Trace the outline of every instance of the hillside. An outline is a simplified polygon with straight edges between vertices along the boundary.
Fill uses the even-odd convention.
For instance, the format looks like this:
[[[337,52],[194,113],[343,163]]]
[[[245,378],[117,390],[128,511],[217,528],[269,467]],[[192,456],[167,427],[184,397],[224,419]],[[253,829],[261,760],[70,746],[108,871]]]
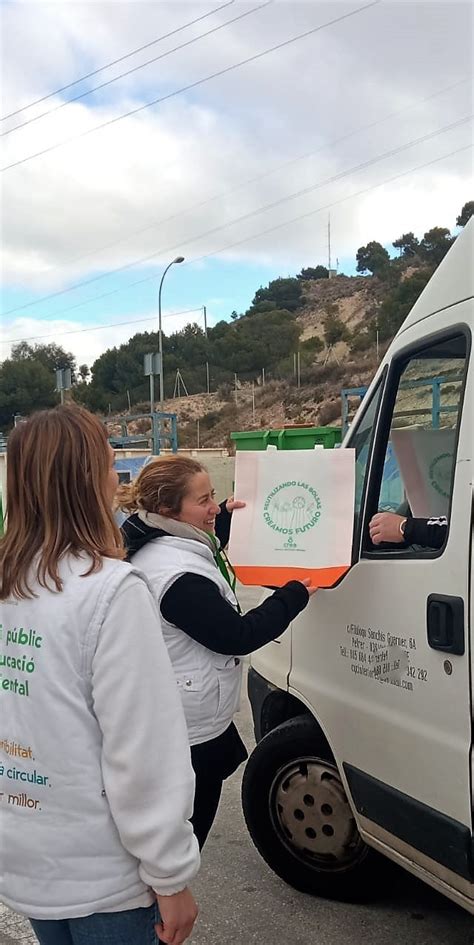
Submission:
[[[230,447],[230,431],[281,427],[286,424],[309,422],[319,425],[341,425],[340,388],[367,385],[377,369],[376,346],[369,344],[366,350],[352,354],[349,341],[339,341],[329,349],[324,345],[302,363],[300,388],[294,375],[288,379],[267,377],[265,385],[248,383],[242,383],[236,390],[222,384],[216,393],[198,394],[167,400],[164,409],[178,413],[180,446],[209,446]],[[332,279],[303,282],[303,304],[297,313],[296,320],[302,328],[301,341],[324,338],[324,321],[328,316],[328,308],[340,319],[352,338],[356,337],[367,325],[384,296],[384,286],[374,277],[349,277],[342,275]]]

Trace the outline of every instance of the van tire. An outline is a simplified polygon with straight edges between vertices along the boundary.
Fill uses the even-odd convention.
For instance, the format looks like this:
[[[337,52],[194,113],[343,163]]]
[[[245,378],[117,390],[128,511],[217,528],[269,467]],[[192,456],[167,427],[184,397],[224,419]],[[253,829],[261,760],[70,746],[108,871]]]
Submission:
[[[298,716],[274,729],[262,739],[251,754],[244,773],[242,788],[243,811],[248,830],[259,853],[275,873],[287,883],[302,892],[349,901],[359,901],[371,898],[375,891],[375,882],[380,876],[380,866],[384,859],[365,844],[359,833],[335,762],[328,745],[312,717]]]

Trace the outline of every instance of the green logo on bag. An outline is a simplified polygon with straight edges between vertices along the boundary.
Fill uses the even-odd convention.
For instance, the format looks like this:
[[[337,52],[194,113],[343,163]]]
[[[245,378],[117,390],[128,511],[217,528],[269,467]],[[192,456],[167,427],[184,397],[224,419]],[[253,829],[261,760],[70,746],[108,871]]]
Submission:
[[[450,498],[450,488],[451,482],[453,457],[452,453],[446,452],[435,457],[431,463],[429,470],[429,475],[432,488],[442,496],[446,498]]]
[[[306,482],[294,480],[276,485],[266,498],[263,507],[263,517],[266,524],[275,532],[285,537],[285,541],[282,547],[286,550],[298,550],[297,538],[311,530],[319,521],[322,511],[322,504],[319,496],[315,489]]]

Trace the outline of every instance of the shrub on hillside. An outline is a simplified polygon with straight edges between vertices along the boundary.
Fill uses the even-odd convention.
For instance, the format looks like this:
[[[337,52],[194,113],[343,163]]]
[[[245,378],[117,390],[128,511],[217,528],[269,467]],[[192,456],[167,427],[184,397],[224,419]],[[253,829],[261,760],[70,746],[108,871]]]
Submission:
[[[318,421],[319,425],[325,426],[331,424],[333,421],[341,419],[341,400],[339,398],[323,405],[319,410]]]
[[[234,389],[230,383],[222,383],[218,388],[216,393],[219,400],[229,402],[234,396]]]
[[[324,343],[320,337],[315,335],[308,338],[304,341],[300,343],[300,351],[306,351],[312,353],[316,353],[322,351],[324,348]]]
[[[323,279],[327,279],[329,276],[329,271],[325,266],[321,265],[317,265],[316,267],[311,267],[303,268],[300,273],[296,277],[297,279],[305,281],[313,281]]]
[[[328,314],[323,320],[324,328],[324,336],[327,347],[331,347],[338,342],[347,340],[349,336],[348,330],[344,322],[336,315],[332,314]]]
[[[372,335],[366,329],[353,336],[350,345],[350,353],[357,353],[368,350],[373,345],[374,341]]]

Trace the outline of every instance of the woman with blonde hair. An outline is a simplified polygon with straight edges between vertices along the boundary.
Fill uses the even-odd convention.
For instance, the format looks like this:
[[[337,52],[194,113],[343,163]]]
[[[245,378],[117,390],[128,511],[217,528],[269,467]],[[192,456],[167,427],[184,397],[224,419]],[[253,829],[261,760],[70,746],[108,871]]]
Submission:
[[[172,456],[157,459],[143,468],[135,482],[119,490],[119,506],[134,512],[122,526],[130,559],[146,575],[155,593],[160,611],[160,622],[184,706],[196,779],[196,790],[192,823],[202,849],[216,814],[224,780],[234,772],[248,754],[232,720],[239,704],[242,670],[241,658],[281,635],[295,616],[305,607],[313,590],[309,580],[290,582],[276,591],[259,606],[244,615],[240,613],[234,590],[235,580],[230,566],[220,550],[228,541],[231,511],[245,504],[231,500],[218,506],[208,473],[201,464],[190,458]]]
[[[145,580],[124,558],[123,543],[111,510],[118,479],[104,428],[98,419],[79,407],[67,406],[37,413],[15,428],[8,441],[7,530],[0,544],[0,897],[8,907],[28,916],[41,945],[150,945],[157,932],[168,945],[181,945],[190,934],[197,912],[188,884],[199,868],[199,851],[189,819],[192,812],[194,782],[184,717],[168,655],[160,632],[158,611]]]

